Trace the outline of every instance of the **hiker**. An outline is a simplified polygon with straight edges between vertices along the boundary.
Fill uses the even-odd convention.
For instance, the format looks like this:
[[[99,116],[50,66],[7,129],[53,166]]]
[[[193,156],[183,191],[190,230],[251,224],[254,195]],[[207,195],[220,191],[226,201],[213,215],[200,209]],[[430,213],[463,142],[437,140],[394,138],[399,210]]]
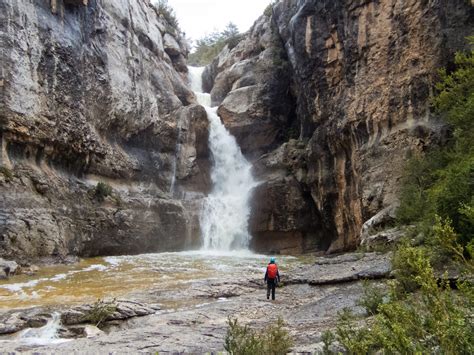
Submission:
[[[267,299],[269,299],[270,295],[270,289],[272,293],[272,300],[275,300],[275,288],[278,282],[280,282],[280,277],[277,264],[275,262],[275,258],[271,256],[270,262],[267,266],[264,281],[267,282]]]

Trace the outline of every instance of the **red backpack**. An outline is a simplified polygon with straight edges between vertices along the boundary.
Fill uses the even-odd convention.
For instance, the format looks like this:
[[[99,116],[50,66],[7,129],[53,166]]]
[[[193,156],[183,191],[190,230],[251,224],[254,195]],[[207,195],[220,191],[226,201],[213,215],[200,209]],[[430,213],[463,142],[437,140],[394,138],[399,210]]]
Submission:
[[[276,264],[269,264],[267,267],[267,277],[270,279],[275,279],[277,276],[278,268]]]

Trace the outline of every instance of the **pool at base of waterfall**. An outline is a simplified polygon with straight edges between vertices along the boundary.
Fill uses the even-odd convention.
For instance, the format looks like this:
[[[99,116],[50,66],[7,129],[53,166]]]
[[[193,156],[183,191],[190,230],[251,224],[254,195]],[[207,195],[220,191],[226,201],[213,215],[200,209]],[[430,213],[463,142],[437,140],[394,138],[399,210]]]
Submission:
[[[254,276],[258,279],[263,279],[268,257],[251,253],[247,251],[217,252],[209,251],[191,251],[187,252],[147,254],[128,256],[117,256],[83,259],[79,263],[70,265],[54,265],[41,267],[35,275],[16,275],[7,280],[0,280],[0,309],[26,308],[40,306],[73,305],[94,302],[98,299],[125,298],[160,304],[164,309],[172,309],[201,303],[203,299],[199,297],[199,293],[215,281],[226,279],[230,280],[237,279],[239,275]],[[280,258],[283,272],[297,262],[297,258],[288,256]]]

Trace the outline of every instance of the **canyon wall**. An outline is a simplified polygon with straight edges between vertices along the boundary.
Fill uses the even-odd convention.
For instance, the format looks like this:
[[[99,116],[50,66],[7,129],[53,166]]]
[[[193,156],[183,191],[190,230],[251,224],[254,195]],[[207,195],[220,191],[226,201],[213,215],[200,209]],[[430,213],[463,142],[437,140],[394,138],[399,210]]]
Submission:
[[[208,120],[204,109],[196,103],[194,95],[188,87],[186,60],[188,49],[182,36],[148,1],[133,0],[45,1],[0,0],[0,89],[0,256],[22,261],[44,256],[89,255],[119,254],[163,250],[177,250],[196,245],[199,228],[196,201],[176,199],[185,193],[192,196],[208,192],[209,184]]]
[[[267,9],[240,43],[232,49],[225,48],[204,73],[204,82],[224,123],[236,137],[247,157],[253,161],[255,174],[261,182],[254,195],[251,228],[254,248],[259,251],[284,252],[320,251],[335,252],[356,248],[363,223],[380,211],[392,211],[396,206],[400,179],[406,159],[412,154],[425,151],[429,146],[442,143],[446,128],[430,109],[429,101],[439,68],[451,65],[455,51],[464,49],[468,45],[465,37],[474,33],[474,15],[472,2],[461,0],[335,0],[283,0]]]
[[[200,198],[210,190],[209,168],[212,162],[208,146],[209,129],[205,110],[197,102],[187,83],[186,57],[189,51],[180,32],[146,0],[62,0],[44,1],[0,0],[0,256],[21,261],[52,256],[62,261],[68,254],[85,256],[178,250],[199,246]],[[226,47],[206,70],[203,83],[227,128],[234,134],[261,184],[254,191],[250,224],[253,250],[275,253],[336,252],[357,247],[363,223],[380,211],[392,211],[397,204],[397,195],[404,162],[409,156],[443,142],[447,128],[430,109],[429,101],[438,68],[452,65],[453,53],[466,47],[465,37],[474,31],[473,2],[461,0],[283,0],[268,8],[235,48]]]

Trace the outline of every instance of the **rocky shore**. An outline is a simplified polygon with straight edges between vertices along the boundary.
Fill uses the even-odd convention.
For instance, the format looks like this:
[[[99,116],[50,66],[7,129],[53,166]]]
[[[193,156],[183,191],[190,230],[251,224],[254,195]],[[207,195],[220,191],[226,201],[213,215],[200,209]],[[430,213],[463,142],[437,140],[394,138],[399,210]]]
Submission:
[[[282,316],[295,342],[294,351],[301,352],[322,350],[321,335],[323,330],[334,328],[338,312],[347,307],[360,314],[365,311],[356,304],[363,292],[362,279],[378,279],[390,277],[390,254],[354,253],[333,257],[315,258],[308,255],[282,274],[282,282],[277,291],[277,299],[273,302],[266,299],[262,275],[258,272],[239,274],[230,278],[226,273],[219,278],[192,282],[185,292],[177,290],[171,295],[182,304],[178,308],[161,307],[160,302],[166,295],[162,294],[159,288],[145,292],[135,291],[133,299],[117,301],[117,311],[110,315],[102,331],[81,323],[82,316],[92,305],[68,308],[17,310],[5,312],[0,316],[0,332],[7,333],[27,327],[38,327],[44,325],[54,312],[60,313],[62,321],[59,332],[59,337],[67,337],[67,342],[42,346],[22,343],[15,335],[5,335],[0,338],[3,351],[22,351],[39,353],[66,352],[93,353],[98,351],[117,352],[173,352],[200,353],[212,351],[222,351],[228,317],[237,317],[241,323],[261,328]]]

